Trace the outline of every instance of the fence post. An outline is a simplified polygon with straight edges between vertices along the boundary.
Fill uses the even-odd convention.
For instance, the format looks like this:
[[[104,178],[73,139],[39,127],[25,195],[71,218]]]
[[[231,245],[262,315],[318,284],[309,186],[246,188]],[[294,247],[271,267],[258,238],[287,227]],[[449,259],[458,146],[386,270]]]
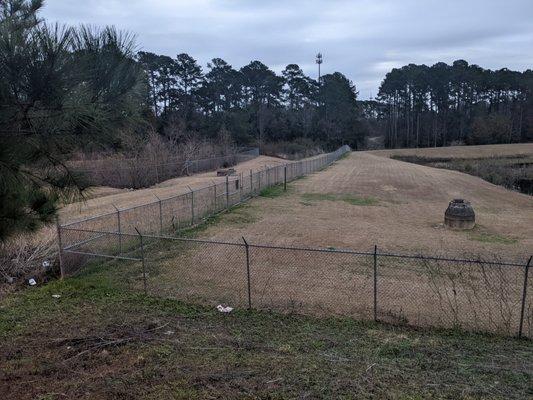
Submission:
[[[229,209],[229,178],[226,174],[226,182],[225,180],[226,186],[226,209]]]
[[[243,200],[243,174],[241,171],[240,176],[239,186],[240,192],[240,202],[244,201]]]
[[[194,225],[194,220],[195,216],[194,209],[194,192],[191,188],[190,186],[187,186],[191,194],[191,226]]]
[[[216,187],[217,185],[214,181],[213,185],[214,191],[214,210],[216,213],[217,209],[217,189]]]
[[[120,211],[113,203],[113,206],[117,212],[117,225],[119,241],[119,255],[122,255],[122,244],[121,225]]]
[[[161,236],[163,232],[163,227],[162,208],[162,202],[160,198],[154,193],[151,194],[155,195],[153,196],[157,198],[159,207],[159,232]]]
[[[58,242],[58,248],[59,246],[58,253],[59,262],[60,274],[60,279],[63,280],[65,276],[64,267],[63,252],[61,230],[61,225],[60,225],[58,217],[56,215],[55,219],[57,232]]]
[[[135,227],[135,229],[139,236],[140,242],[141,259],[142,269],[143,280],[144,294],[147,295],[147,287],[146,272],[145,261],[144,252],[144,248],[143,237],[139,230]]]
[[[251,300],[251,288],[250,267],[249,246],[249,245],[243,236],[242,238],[245,245],[246,259],[247,280],[247,284],[248,304],[248,309],[251,309],[252,305]]]
[[[284,191],[288,190],[287,189],[287,165],[284,165]]]
[[[520,321],[519,325],[518,338],[522,338],[524,316],[526,303],[527,289],[528,279],[529,267],[530,267],[533,256],[531,257],[530,257],[526,265],[525,264],[524,277],[524,282],[523,289],[521,306]]]
[[[374,246],[373,265],[373,305],[374,321],[378,322],[377,313],[377,245]]]

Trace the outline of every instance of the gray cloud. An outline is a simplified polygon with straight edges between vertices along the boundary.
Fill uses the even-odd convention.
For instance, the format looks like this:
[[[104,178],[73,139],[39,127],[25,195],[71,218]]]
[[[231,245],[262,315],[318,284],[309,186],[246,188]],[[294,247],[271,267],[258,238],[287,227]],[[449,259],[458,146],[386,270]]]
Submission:
[[[410,63],[432,64],[439,61],[451,62],[456,59],[464,59],[487,68],[507,68],[523,70],[533,67],[533,0],[424,0],[233,0],[84,0],[47,0],[43,15],[46,19],[76,25],[82,23],[100,25],[111,25],[136,33],[140,47],[144,50],[173,56],[186,51],[204,65],[213,57],[222,57],[237,68],[257,58],[279,72],[288,63],[298,63],[309,75],[316,76],[314,57],[317,51],[322,51],[325,59],[323,72],[341,71],[354,81],[363,99],[377,93],[381,80],[390,68]]]

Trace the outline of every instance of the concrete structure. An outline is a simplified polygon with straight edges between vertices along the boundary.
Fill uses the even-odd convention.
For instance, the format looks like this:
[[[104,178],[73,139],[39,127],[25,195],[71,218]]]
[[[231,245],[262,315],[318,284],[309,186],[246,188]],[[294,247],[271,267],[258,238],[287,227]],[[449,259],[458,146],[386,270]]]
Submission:
[[[450,228],[457,229],[470,229],[474,228],[475,224],[475,213],[470,203],[463,199],[454,199],[449,203],[448,207],[445,212],[445,225]]]

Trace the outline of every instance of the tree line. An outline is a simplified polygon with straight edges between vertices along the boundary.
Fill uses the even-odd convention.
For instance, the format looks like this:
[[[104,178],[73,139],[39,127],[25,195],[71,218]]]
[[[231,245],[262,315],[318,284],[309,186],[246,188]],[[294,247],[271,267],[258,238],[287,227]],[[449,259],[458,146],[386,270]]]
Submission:
[[[216,138],[221,132],[228,132],[237,143],[261,145],[268,142],[287,141],[303,138],[319,143],[326,148],[335,148],[346,143],[356,148],[364,144],[364,131],[360,126],[356,87],[347,77],[338,72],[322,76],[319,82],[307,76],[297,64],[288,64],[279,76],[261,61],[253,61],[239,69],[235,69],[223,59],[215,58],[207,64],[207,70],[203,71],[197,61],[188,54],[182,53],[173,58],[148,52],[139,52],[137,58],[146,75],[149,89],[148,98],[159,132],[170,135],[173,131],[187,132]]]
[[[518,72],[504,68],[496,71],[482,68],[462,60],[457,60],[450,65],[440,62],[431,66],[410,64],[401,68],[395,68],[387,74],[380,87],[377,101],[367,103],[364,108],[367,117],[373,119],[375,132],[384,136],[384,146],[391,148],[410,147],[447,146],[454,144],[482,144],[524,142],[533,140],[533,71]]]

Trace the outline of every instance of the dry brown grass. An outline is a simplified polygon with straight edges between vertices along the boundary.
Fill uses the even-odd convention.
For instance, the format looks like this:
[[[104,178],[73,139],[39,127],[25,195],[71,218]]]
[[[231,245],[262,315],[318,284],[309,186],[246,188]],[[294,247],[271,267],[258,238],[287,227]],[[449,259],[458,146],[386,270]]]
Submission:
[[[42,229],[37,233],[17,235],[8,239],[4,242],[0,242],[0,282],[3,283],[9,278],[15,278],[15,282],[26,275],[41,269],[43,260],[48,260],[53,264],[57,251],[56,231],[54,227],[49,226]]]
[[[466,174],[426,167],[361,152],[354,153],[327,169],[292,184],[288,194],[271,198],[254,198],[237,220],[230,213],[201,233],[201,238],[236,241],[243,236],[251,243],[299,246],[345,248],[371,252],[375,243],[383,251],[487,259],[507,259],[525,263],[533,245],[533,204],[531,197],[507,190]],[[449,263],[432,263],[380,259],[379,298],[379,317],[390,322],[405,322],[419,326],[445,326],[514,334],[517,328],[523,271],[521,267],[472,266]],[[352,315],[362,318],[371,318],[371,257],[353,257],[342,255],[301,254],[271,250],[252,249],[252,290],[255,306],[318,313]],[[188,252],[179,247],[176,253],[161,252],[162,258],[153,263],[159,274],[153,284],[159,293],[209,304],[226,301],[231,304],[244,305],[246,301],[244,267],[242,250],[204,249]],[[457,197],[470,199],[476,211],[478,227],[469,232],[449,230],[441,224],[448,201]],[[526,312],[526,331],[531,336],[533,306],[529,300]]]
[[[414,253],[457,255],[493,255],[524,260],[529,256],[533,247],[533,202],[531,197],[493,185],[479,178],[457,172],[426,167],[394,160],[364,152],[356,152],[326,170],[294,183],[289,195],[271,199],[261,198],[251,201],[256,207],[256,222],[242,226],[214,226],[206,232],[205,237],[220,239],[232,239],[244,236],[255,242],[324,247],[347,248],[370,251],[376,243],[380,249]],[[454,198],[464,198],[471,201],[476,213],[477,227],[472,231],[468,232],[445,229],[442,223],[444,213],[449,201]],[[328,198],[347,195],[362,199],[370,198],[375,200],[375,205],[355,205],[345,201],[333,201]],[[307,199],[309,193],[315,194],[316,201]],[[321,201],[319,193],[325,197]]]
[[[377,301],[377,316],[379,320],[395,324],[407,324],[422,327],[460,328],[466,330],[491,332],[512,336],[518,331],[523,277],[523,267],[501,266],[488,263],[475,264],[416,259],[403,259],[378,256]],[[268,248],[251,246],[249,250],[250,262],[251,301],[254,308],[269,309],[317,315],[342,315],[369,320],[373,318],[373,255]],[[150,277],[148,285],[151,292],[158,295],[214,306],[224,304],[242,308],[247,306],[245,247],[173,241],[148,253]],[[533,302],[527,302],[524,336],[533,335],[533,321],[529,316],[533,311]]]
[[[432,148],[419,148],[382,150],[370,151],[369,153],[381,156],[389,157],[393,155],[404,156],[434,157],[439,158],[479,158],[502,157],[510,156],[533,155],[533,143],[516,143],[512,144],[483,145],[471,146],[456,146]]]

